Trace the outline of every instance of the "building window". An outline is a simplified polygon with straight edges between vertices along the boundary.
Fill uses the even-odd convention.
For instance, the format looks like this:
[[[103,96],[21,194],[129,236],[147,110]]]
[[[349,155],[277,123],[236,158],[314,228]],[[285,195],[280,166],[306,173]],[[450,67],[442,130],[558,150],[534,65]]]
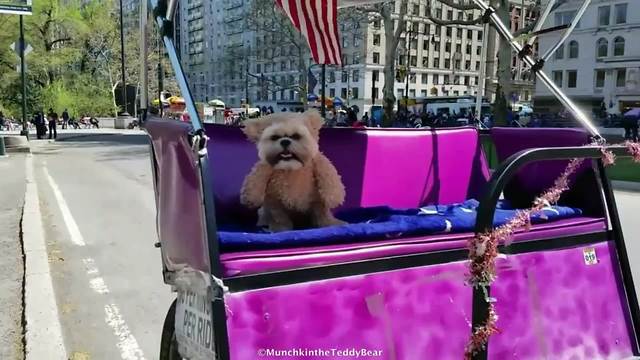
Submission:
[[[446,69],[450,69],[451,67],[451,63],[450,59],[445,59],[445,61],[444,65]]]
[[[439,58],[434,58],[433,62],[433,66],[434,68],[438,68],[440,67],[439,62]]]
[[[562,87],[563,83],[563,72],[561,71],[553,71],[553,79],[555,83],[558,87]]]
[[[595,70],[595,87],[598,88],[603,88],[605,85],[606,74],[605,70]]]
[[[343,99],[347,99],[348,97],[347,88],[341,88],[341,98]]]
[[[567,85],[568,88],[576,88],[577,86],[577,71],[575,70],[569,70],[571,71],[567,71],[568,84]]]
[[[421,83],[423,84],[427,84],[428,82],[428,74],[422,74],[421,77]]]
[[[373,37],[373,45],[375,46],[379,46],[381,43],[381,38],[380,34],[374,34]]]
[[[423,50],[425,51],[429,49],[429,41],[427,40],[423,40]]]
[[[445,52],[451,52],[451,44],[450,42],[446,42],[445,45]]]
[[[622,68],[624,69],[617,69],[616,82],[616,86],[619,87],[625,87],[626,83],[626,68]]]
[[[372,56],[373,57],[372,62],[375,64],[379,64],[380,62],[380,53],[376,52],[374,52]]]
[[[574,40],[569,43],[569,58],[574,59],[578,58],[579,56],[579,46],[578,42]]]
[[[341,79],[342,83],[346,83],[348,80],[348,73],[345,69],[343,72],[342,70]]]
[[[448,10],[447,13],[447,20],[453,20],[453,12],[452,10]],[[450,29],[449,27],[448,29]]]
[[[480,41],[483,39],[483,31],[478,31],[478,33],[477,40]]]
[[[608,26],[610,23],[610,6],[602,6],[598,8],[598,25],[601,26]]]
[[[555,55],[555,59],[558,60],[565,58],[564,57],[564,45],[562,45],[556,50]]]
[[[373,70],[372,74],[372,78],[374,82],[379,81],[379,70]]]
[[[628,4],[625,3],[621,4],[616,4],[615,7],[615,23],[618,24],[623,24],[627,23],[627,5]]]
[[[439,83],[439,74],[434,74],[433,77],[433,83],[434,85],[438,85]]]
[[[413,7],[413,13],[414,15],[418,15],[420,14],[419,9],[419,4],[414,4]]]
[[[416,78],[416,74],[410,74],[409,77],[410,83],[411,83],[415,84],[417,80]]]
[[[329,92],[329,96],[331,97],[335,97],[335,89],[333,88],[331,88]]]
[[[415,89],[410,89],[409,93],[409,97],[411,98],[415,98]]]
[[[603,57],[607,57],[608,55],[608,43],[607,39],[603,38],[602,38],[597,41],[597,56],[598,58]]]
[[[616,37],[614,40],[614,56],[624,56],[625,54],[625,39],[621,37]]]
[[[450,79],[449,75],[445,74],[444,77],[443,84],[448,84],[450,83]]]
[[[358,99],[359,97],[359,88],[352,88],[351,95],[353,99]]]

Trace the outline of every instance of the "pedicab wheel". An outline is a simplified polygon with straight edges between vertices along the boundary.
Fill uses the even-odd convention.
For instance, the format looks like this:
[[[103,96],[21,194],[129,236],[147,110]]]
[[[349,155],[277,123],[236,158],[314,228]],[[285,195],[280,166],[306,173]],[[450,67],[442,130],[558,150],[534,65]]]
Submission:
[[[164,322],[161,338],[160,353],[159,360],[184,360],[179,353],[175,333],[175,321],[176,303],[176,299],[172,304],[169,309]]]

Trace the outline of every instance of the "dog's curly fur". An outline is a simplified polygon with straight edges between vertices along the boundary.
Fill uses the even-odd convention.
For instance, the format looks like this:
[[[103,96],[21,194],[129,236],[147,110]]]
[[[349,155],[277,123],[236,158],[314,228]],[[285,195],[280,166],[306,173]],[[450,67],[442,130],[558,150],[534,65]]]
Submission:
[[[258,225],[267,227],[272,232],[314,227],[322,227],[343,224],[332,215],[331,210],[344,202],[345,190],[338,172],[328,158],[320,152],[318,147],[319,133],[323,123],[322,119],[317,111],[311,110],[304,113],[280,113],[245,122],[244,132],[250,140],[256,143],[260,159],[246,177],[241,190],[241,202],[246,206],[258,210],[259,216]]]

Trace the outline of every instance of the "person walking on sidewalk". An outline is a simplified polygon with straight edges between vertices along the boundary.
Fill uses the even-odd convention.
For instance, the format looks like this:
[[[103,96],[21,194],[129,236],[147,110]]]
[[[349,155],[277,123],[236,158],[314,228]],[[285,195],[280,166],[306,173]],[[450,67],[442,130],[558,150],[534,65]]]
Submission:
[[[49,135],[49,139],[56,139],[57,137],[57,128],[56,130],[58,118],[58,114],[54,112],[52,108],[50,108],[48,114]]]
[[[68,112],[66,107],[62,113],[62,129],[67,129],[69,122],[70,117]]]

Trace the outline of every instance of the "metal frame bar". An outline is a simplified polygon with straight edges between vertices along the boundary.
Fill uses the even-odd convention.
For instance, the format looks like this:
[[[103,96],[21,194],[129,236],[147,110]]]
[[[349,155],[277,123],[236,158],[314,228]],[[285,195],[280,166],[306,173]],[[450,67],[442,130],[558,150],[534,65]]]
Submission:
[[[403,255],[319,266],[297,269],[277,271],[225,278],[225,283],[229,288],[231,292],[240,292],[301,283],[339,278],[426,266],[466,260],[468,256],[468,249],[454,249],[435,252]],[[580,234],[557,238],[548,238],[514,243],[509,248],[510,254],[520,254],[529,252],[559,249],[576,246],[594,244],[606,241],[610,234],[606,231]]]
[[[584,0],[582,7],[578,11],[573,20],[570,26],[563,34],[555,45],[548,49],[546,53],[540,58],[545,61],[550,60],[550,58],[560,46],[564,45],[563,44],[571,34],[575,28],[586,11],[592,0]]]
[[[194,100],[188,85],[188,81],[178,57],[173,40],[173,23],[164,16],[174,14],[177,1],[159,0],[149,0],[149,4],[153,10],[156,21],[161,30],[161,35],[174,72],[175,77],[186,104],[187,110],[191,118],[192,135],[204,135],[203,124],[196,109]],[[210,267],[210,274],[215,277],[221,279],[223,274],[220,258],[219,242],[217,236],[217,228],[215,216],[215,202],[212,179],[210,175],[210,166],[209,159],[206,155],[198,157],[199,175],[203,197],[202,207],[204,212],[205,234],[202,235],[207,239]],[[230,359],[228,333],[227,329],[225,299],[220,289],[214,289],[214,297],[212,305],[212,315],[213,331],[217,360],[226,360]],[[199,144],[206,145],[206,141]]]
[[[480,202],[476,223],[476,233],[483,233],[489,231],[493,228],[493,218],[500,195],[511,178],[525,165],[532,162],[554,160],[567,160],[575,158],[594,159],[602,159],[602,148],[595,146],[591,147],[569,147],[530,149],[516,153],[503,162],[494,173]],[[607,177],[601,160],[599,160],[599,181],[602,186],[604,198],[608,212],[608,218],[612,225],[610,237],[614,242],[618,259],[618,270],[622,280],[627,304],[627,312],[630,318],[629,327],[629,335],[633,342],[633,351],[635,356],[640,355],[639,345],[640,341],[640,308],[635,290],[629,259],[621,227],[611,183]],[[481,288],[474,288],[473,299],[472,329],[482,325],[487,319],[489,304],[486,300],[486,295],[491,293],[488,286],[486,290]],[[606,148],[618,157],[631,157],[625,146],[613,146]],[[474,360],[486,360],[488,355],[488,343],[486,348],[474,356]]]
[[[529,55],[523,52],[524,47],[516,40],[511,32],[501,20],[492,7],[483,0],[471,0],[482,10],[483,10],[502,38],[506,40],[509,44],[520,56],[523,61],[533,69],[536,69],[536,73],[538,77],[552,93],[583,125],[595,140],[602,140],[602,137],[596,127],[591,122],[589,118],[542,70],[541,72],[541,64],[535,60]]]
[[[537,21],[537,22],[532,31],[532,32],[536,33],[539,32],[546,21],[552,10],[557,0],[550,0],[543,12]],[[529,44],[533,44],[537,37],[538,36],[532,36],[527,43]]]

